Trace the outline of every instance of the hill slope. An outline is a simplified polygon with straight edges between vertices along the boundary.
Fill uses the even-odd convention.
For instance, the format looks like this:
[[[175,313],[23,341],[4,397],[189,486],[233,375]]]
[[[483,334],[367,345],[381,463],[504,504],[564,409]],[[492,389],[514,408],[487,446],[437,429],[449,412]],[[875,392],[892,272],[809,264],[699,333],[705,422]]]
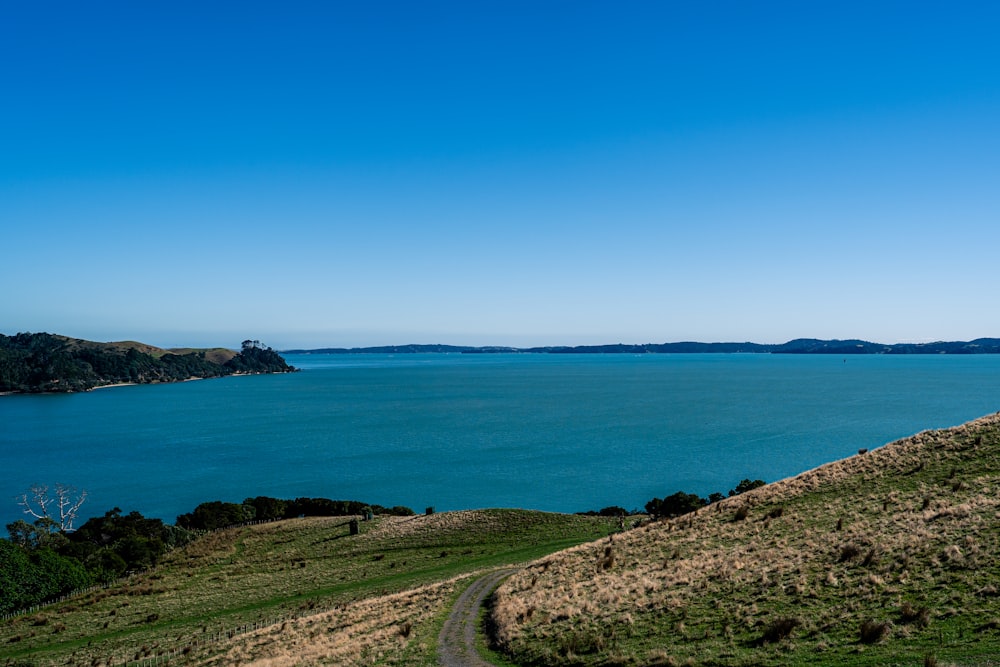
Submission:
[[[500,586],[493,615],[499,642],[517,664],[636,664],[786,665],[799,664],[920,664],[926,656],[967,665],[983,664],[1000,654],[1000,518],[1000,417],[993,415],[953,429],[920,434],[706,507],[695,514],[642,527],[550,557]]]
[[[435,640],[451,600],[470,577],[483,570],[514,563],[530,562],[544,555],[609,534],[613,524],[610,519],[519,510],[480,510],[405,517],[381,517],[359,524],[359,535],[352,534],[348,517],[310,517],[232,528],[210,533],[165,557],[157,568],[113,585],[0,623],[0,664],[93,667],[141,661],[167,655],[189,665],[232,665],[267,660],[271,666],[303,664],[371,664],[374,656],[382,656],[381,664],[410,665],[435,663]]]

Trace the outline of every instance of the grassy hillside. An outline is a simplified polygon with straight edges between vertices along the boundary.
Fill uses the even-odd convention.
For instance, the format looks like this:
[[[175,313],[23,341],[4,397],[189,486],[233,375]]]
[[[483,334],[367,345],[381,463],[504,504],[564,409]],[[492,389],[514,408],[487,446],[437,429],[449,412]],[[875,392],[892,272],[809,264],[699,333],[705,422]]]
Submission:
[[[781,665],[822,664],[836,665],[997,664],[1000,648],[1000,417],[993,415],[950,430],[926,432],[718,503],[683,518],[651,524],[547,558],[502,584],[495,598],[494,620],[500,645],[518,664],[573,665]]]
[[[229,348],[174,348],[166,349],[135,341],[97,342],[57,335],[53,337],[65,342],[69,350],[83,349],[95,349],[114,352],[123,354],[131,349],[158,359],[167,354],[181,355],[196,354],[204,354],[206,360],[221,366],[237,355],[237,351]]]
[[[531,561],[554,551],[607,535],[612,525],[605,519],[514,510],[484,510],[402,518],[384,517],[360,524],[361,534],[352,536],[345,518],[298,519],[214,532],[171,554],[155,571],[134,577],[131,581],[7,621],[0,628],[0,665],[18,660],[38,665],[105,665],[170,653],[190,664],[238,664],[264,654],[277,661],[285,651],[342,653],[371,664],[360,656],[382,654],[387,664],[433,664],[437,629],[462,580],[481,570],[503,564]],[[263,625],[256,634],[245,630]],[[258,635],[267,638],[258,649]]]
[[[0,664],[106,665],[166,655],[190,665],[436,665],[437,635],[453,601],[478,573],[507,563],[531,563],[499,588],[489,617],[505,661],[523,665],[995,665],[1000,654],[1000,416],[993,415],[953,429],[923,433],[720,502],[679,519],[649,523],[613,536],[607,519],[507,510],[460,512],[408,518],[381,517],[353,536],[341,518],[298,519],[212,533],[172,555],[158,569],[120,585],[5,622],[0,628]]]
[[[203,353],[206,360],[219,365],[223,365],[232,359],[237,355],[237,351],[227,348],[172,348],[165,352],[180,355],[184,355],[194,353]]]
[[[134,341],[100,342],[74,338],[60,335],[53,335],[54,338],[64,341],[68,350],[91,349],[95,349],[111,351],[123,353],[130,349],[158,358],[169,352],[167,350],[154,346]]]

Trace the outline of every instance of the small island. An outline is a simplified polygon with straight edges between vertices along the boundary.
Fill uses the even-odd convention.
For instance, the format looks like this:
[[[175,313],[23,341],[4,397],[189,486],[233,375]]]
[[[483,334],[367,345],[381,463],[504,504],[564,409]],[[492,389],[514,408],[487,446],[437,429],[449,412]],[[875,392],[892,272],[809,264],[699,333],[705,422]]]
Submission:
[[[39,393],[88,391],[95,388],[123,384],[146,384],[210,378],[241,374],[296,372],[277,352],[255,340],[244,340],[239,351],[222,348],[200,349],[185,348],[168,350],[132,341],[101,343],[46,333],[20,333],[13,336],[0,335],[0,393]]]

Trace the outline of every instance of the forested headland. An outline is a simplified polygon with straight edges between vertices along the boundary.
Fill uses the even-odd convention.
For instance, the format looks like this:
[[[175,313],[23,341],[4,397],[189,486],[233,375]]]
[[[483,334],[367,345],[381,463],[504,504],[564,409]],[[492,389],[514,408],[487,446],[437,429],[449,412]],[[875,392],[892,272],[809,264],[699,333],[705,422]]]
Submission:
[[[126,383],[139,384],[180,381],[195,378],[209,378],[248,373],[277,373],[294,371],[277,352],[255,340],[245,340],[239,352],[221,348],[205,349],[166,350],[135,342],[99,343],[46,333],[20,333],[13,336],[0,335],[0,392],[36,393],[85,391],[102,386]]]

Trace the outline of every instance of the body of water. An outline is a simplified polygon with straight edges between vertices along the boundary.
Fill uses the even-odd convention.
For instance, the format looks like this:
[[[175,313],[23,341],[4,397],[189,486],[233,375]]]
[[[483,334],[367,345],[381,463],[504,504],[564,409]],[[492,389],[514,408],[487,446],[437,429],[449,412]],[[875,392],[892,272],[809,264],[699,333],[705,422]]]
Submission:
[[[235,377],[175,384],[106,388],[83,394],[0,397],[0,522],[22,518],[14,498],[34,483],[74,485],[91,493],[81,516],[100,515],[114,506],[170,521],[208,499],[238,502],[256,494],[278,497],[317,496],[441,510],[487,507],[519,507],[571,512],[616,505],[640,509],[647,500],[680,490],[701,494],[727,491],[745,477],[773,481],[925,429],[951,426],[1000,409],[1000,356],[872,356],[696,354],[666,355],[423,354],[367,355],[287,355],[288,361],[304,370],[297,374]]]

